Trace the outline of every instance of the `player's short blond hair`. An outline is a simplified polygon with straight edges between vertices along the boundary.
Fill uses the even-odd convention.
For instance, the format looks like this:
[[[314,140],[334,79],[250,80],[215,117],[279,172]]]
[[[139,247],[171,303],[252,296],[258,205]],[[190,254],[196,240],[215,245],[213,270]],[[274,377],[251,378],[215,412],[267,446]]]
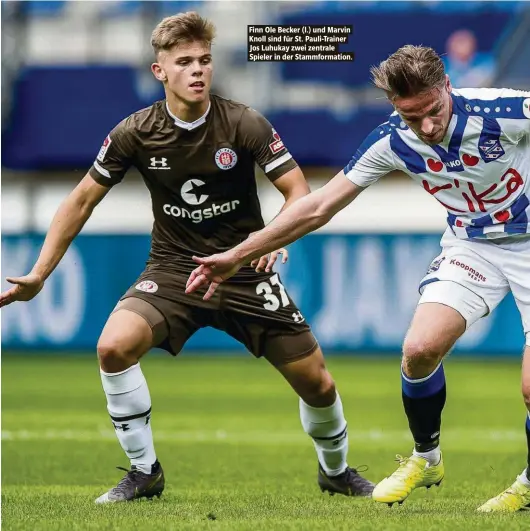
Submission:
[[[443,63],[439,55],[431,48],[422,46],[406,45],[399,49],[378,65],[370,69],[374,85],[388,93],[390,98],[399,97],[408,97],[423,93],[444,85],[445,81],[445,71]]]
[[[151,43],[156,56],[162,51],[167,51],[182,43],[201,42],[210,46],[215,38],[215,27],[213,23],[203,18],[196,12],[186,12],[164,18],[156,27],[152,32]]]

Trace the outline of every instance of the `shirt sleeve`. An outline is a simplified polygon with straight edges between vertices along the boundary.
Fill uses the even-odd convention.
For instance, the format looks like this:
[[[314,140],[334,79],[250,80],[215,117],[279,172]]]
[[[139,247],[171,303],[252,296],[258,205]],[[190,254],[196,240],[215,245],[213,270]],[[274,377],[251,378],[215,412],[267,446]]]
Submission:
[[[262,169],[270,181],[274,181],[297,166],[297,164],[287,149],[276,130],[273,127],[270,122],[254,109],[246,108],[238,126],[238,132],[242,146],[248,150],[252,155],[255,161]]]
[[[361,187],[366,187],[374,183],[383,176],[397,168],[394,161],[394,157],[390,145],[390,134],[383,126],[379,126],[368,136],[357,150],[353,157],[343,170],[346,177],[355,184]]]
[[[530,138],[530,91],[520,91],[505,89],[502,92],[503,97],[498,99],[493,111],[500,108],[500,112],[501,116],[498,120],[505,135],[513,141],[517,143],[525,138]]]
[[[116,126],[105,139],[93,164],[89,172],[95,181],[104,186],[111,187],[121,182],[127,171],[131,165],[134,152],[134,144],[131,133],[128,127],[128,118]]]
[[[530,138],[530,91],[526,91],[504,88],[480,88],[476,89],[468,88],[457,89],[457,94],[466,97],[466,108],[467,112],[477,114],[485,118],[496,120],[500,126],[503,135],[511,142],[517,144],[522,140]]]

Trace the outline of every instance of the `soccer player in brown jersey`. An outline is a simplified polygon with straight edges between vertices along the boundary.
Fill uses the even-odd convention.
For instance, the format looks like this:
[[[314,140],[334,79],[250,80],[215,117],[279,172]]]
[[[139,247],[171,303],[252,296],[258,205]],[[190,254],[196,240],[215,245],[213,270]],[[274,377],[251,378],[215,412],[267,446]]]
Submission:
[[[165,477],[156,456],[151,429],[151,398],[138,360],[153,347],[162,347],[175,356],[198,329],[209,326],[225,331],[246,346],[255,357],[264,357],[279,371],[299,395],[302,427],[312,437],[318,458],[318,482],[320,489],[352,496],[370,496],[374,486],[347,465],[348,436],[342,404],[318,343],[272,267],[280,252],[285,260],[288,254],[282,249],[246,265],[205,302],[200,294],[185,294],[187,279],[195,266],[192,256],[206,256],[229,249],[263,227],[254,171],[256,162],[285,198],[284,208],[310,192],[304,176],[271,124],[259,113],[245,105],[211,94],[213,25],[192,11],[163,19],[151,34],[155,57],[152,73],[164,86],[166,98],[127,117],[109,133],[87,175],[60,206],[52,222],[36,264],[28,275],[7,280],[15,285],[0,296],[0,306],[35,297],[93,211],[113,186],[119,183],[132,165],[139,170],[151,195],[154,218],[151,249],[145,270],[116,305],[103,330],[97,346],[102,384],[107,400],[107,407],[121,445],[132,465],[118,485],[99,497],[97,503],[118,502],[162,494]]]

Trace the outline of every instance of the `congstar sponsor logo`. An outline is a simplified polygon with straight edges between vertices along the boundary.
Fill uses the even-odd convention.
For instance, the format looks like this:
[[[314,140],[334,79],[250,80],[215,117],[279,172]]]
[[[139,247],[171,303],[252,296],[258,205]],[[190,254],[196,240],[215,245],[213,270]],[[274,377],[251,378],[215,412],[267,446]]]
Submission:
[[[239,200],[231,200],[220,204],[216,203],[212,203],[209,207],[192,209],[195,206],[203,204],[210,197],[207,192],[208,185],[201,179],[195,177],[186,181],[182,186],[180,191],[183,201],[191,207],[184,207],[168,204],[163,205],[163,210],[166,215],[178,218],[187,218],[191,219],[193,223],[200,223],[205,220],[213,218],[231,212],[236,209],[240,202]]]
[[[234,200],[219,204],[213,202],[209,208],[189,210],[186,208],[174,205],[166,204],[162,207],[165,214],[176,218],[187,218],[191,219],[193,223],[200,223],[205,220],[213,218],[234,211],[241,202],[238,200]]]

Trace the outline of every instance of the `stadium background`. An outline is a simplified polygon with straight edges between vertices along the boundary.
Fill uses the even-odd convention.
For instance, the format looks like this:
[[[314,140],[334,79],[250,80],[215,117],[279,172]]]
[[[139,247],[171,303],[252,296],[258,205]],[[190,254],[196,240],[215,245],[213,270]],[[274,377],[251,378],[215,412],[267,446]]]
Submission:
[[[153,425],[156,448],[167,475],[167,489],[159,503],[97,508],[92,501],[122,477],[113,467],[127,464],[106,413],[95,357],[96,338],[118,298],[142,270],[147,255],[151,217],[149,197],[138,175],[132,172],[103,201],[35,301],[2,309],[2,525],[5,530],[142,529],[268,529],[447,530],[528,529],[525,516],[482,518],[474,508],[506,487],[524,466],[524,409],[519,389],[522,330],[513,300],[509,297],[493,315],[473,327],[459,343],[459,352],[445,364],[449,390],[442,435],[448,477],[440,491],[416,491],[403,507],[391,509],[362,500],[320,496],[315,484],[316,463],[311,443],[300,427],[296,397],[266,362],[256,362],[226,335],[205,329],[188,342],[182,356],[149,355],[142,362],[153,402]],[[405,43],[430,45],[444,55],[455,86],[503,86],[528,89],[530,85],[530,5],[511,2],[157,2],[2,2],[2,290],[7,287],[3,277],[29,271],[57,205],[85,174],[109,130],[125,116],[162,96],[151,75],[149,37],[154,24],[165,15],[195,8],[217,24],[214,91],[256,107],[271,120],[315,189],[323,184],[346,163],[366,134],[389,114],[390,107],[368,82],[368,68]],[[400,400],[399,349],[418,297],[416,286],[439,249],[439,237],[445,227],[445,212],[434,199],[402,175],[391,175],[372,187],[323,229],[290,246],[290,261],[277,269],[321,342],[343,400],[349,426],[351,466],[368,464],[367,477],[376,482],[394,469],[394,453],[409,454],[411,442]],[[354,24],[350,46],[357,55],[356,63],[247,63],[246,24]],[[280,209],[282,196],[260,175],[260,197],[267,221]]]
[[[2,276],[26,273],[32,264],[57,205],[88,169],[108,131],[127,115],[162,96],[161,87],[150,74],[150,31],[162,16],[195,8],[216,23],[214,92],[250,104],[269,118],[306,174],[313,188],[320,186],[347,162],[365,135],[386,118],[391,107],[369,84],[368,68],[405,43],[430,45],[444,55],[455,85],[529,87],[530,7],[520,2],[462,2],[146,2],[114,1],[100,2],[2,2]],[[327,352],[398,351],[418,297],[417,284],[439,250],[438,239],[445,226],[445,213],[439,203],[402,175],[391,175],[370,189],[322,230],[292,245],[289,264],[277,268]],[[102,203],[38,298],[29,304],[11,306],[2,312],[2,343],[5,349],[93,350],[101,327],[116,301],[141,270],[148,250],[151,215],[147,190],[133,172]],[[354,31],[347,48],[356,52],[356,63],[247,63],[247,24],[270,24],[353,23]],[[459,350],[472,353],[519,354],[523,335],[513,301],[508,298],[497,312],[471,329],[459,343]],[[187,349],[238,351],[239,345],[218,331],[203,330],[188,342]],[[267,221],[281,208],[281,195],[260,175],[260,197]]]

